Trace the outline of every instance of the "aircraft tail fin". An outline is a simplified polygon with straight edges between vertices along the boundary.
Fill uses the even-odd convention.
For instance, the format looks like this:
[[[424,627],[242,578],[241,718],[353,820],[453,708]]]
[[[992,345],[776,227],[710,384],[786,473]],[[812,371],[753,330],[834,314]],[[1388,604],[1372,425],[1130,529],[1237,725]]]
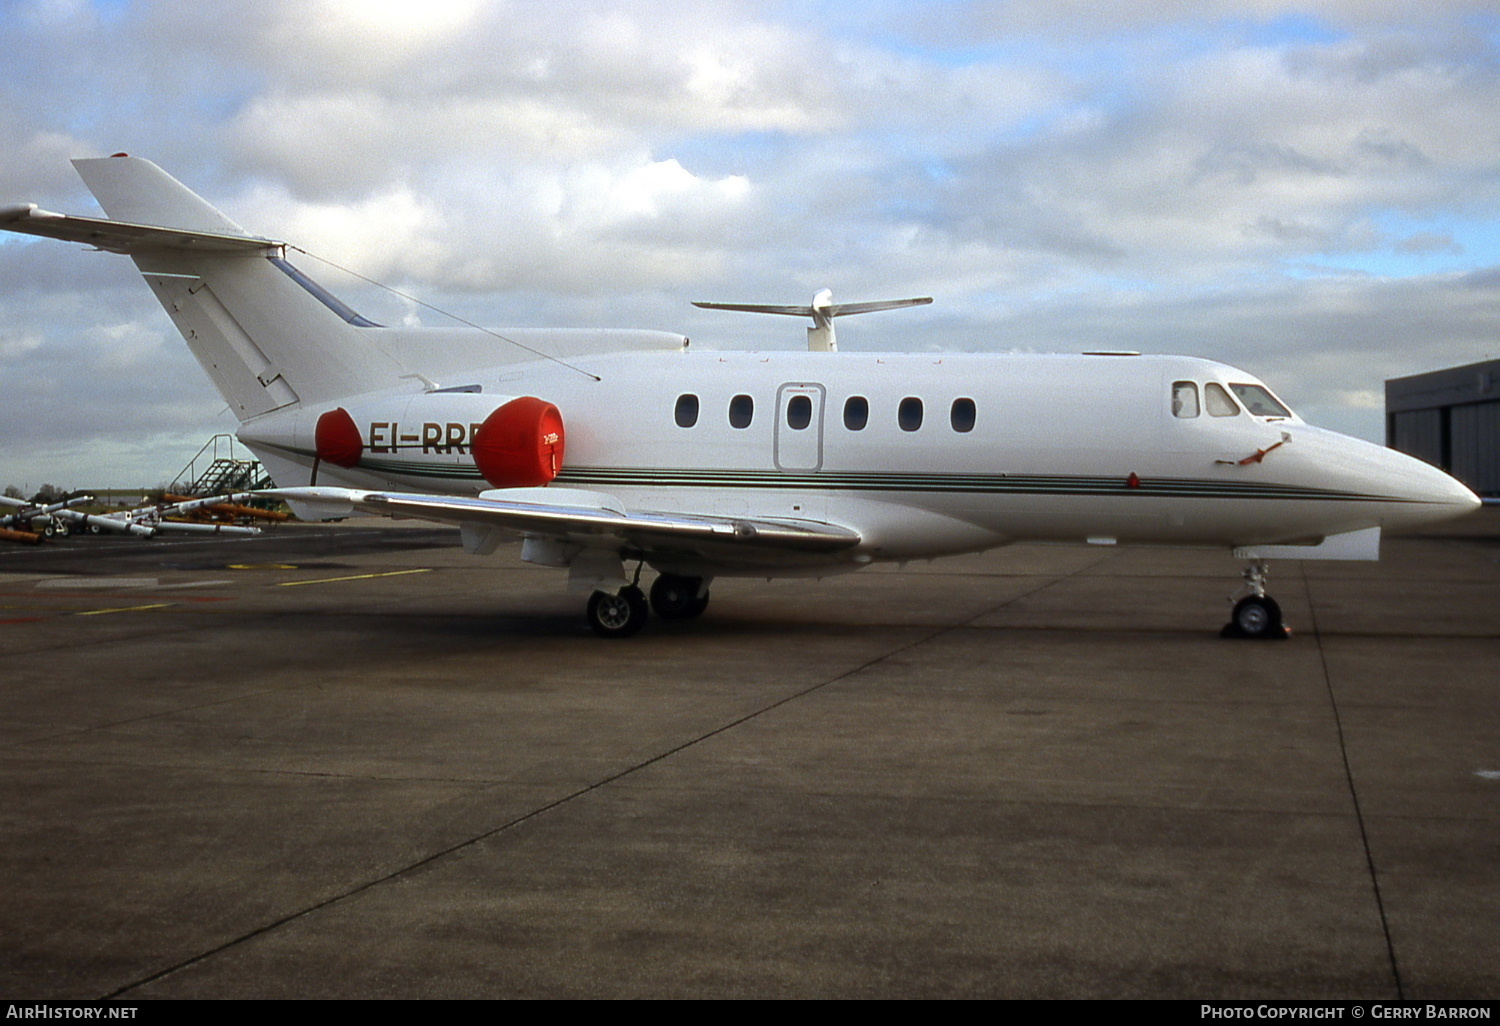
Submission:
[[[127,156],[75,159],[71,163],[110,219],[142,225],[160,226],[212,234],[249,236],[248,232],[152,162]]]
[[[301,404],[315,405],[361,393],[398,388],[417,389],[416,380],[436,390],[435,377],[466,382],[473,369],[560,354],[574,356],[637,350],[682,349],[688,340],[674,333],[630,331],[515,331],[504,337],[482,330],[381,327],[357,313],[287,259],[287,243],[250,233],[149,160],[122,156],[74,160],[77,170],[109,216],[104,218],[57,214],[28,203],[0,206],[0,230],[60,239],[131,257],[210,379],[240,421]]]
[[[73,161],[79,173],[108,215],[108,219],[75,217],[40,211],[30,204],[0,209],[0,228],[84,243],[130,256],[237,418],[244,420],[300,402],[314,402],[396,385],[408,370],[368,329],[376,328],[286,260],[284,243],[254,236],[150,161],[123,156]]]

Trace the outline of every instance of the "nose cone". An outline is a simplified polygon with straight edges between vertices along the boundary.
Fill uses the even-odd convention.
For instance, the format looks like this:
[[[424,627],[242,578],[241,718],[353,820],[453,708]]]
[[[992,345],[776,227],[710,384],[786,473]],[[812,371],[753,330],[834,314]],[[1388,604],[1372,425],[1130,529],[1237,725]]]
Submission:
[[[1470,489],[1444,471],[1405,453],[1322,429],[1302,425],[1296,433],[1293,445],[1302,445],[1303,470],[1313,475],[1322,485],[1362,497],[1363,517],[1367,526],[1379,526],[1390,531],[1406,531],[1450,520],[1477,510],[1482,503]]]
[[[1474,492],[1449,474],[1420,460],[1395,450],[1385,449],[1383,455],[1385,482],[1382,490],[1400,500],[1400,507],[1395,511],[1388,524],[1392,528],[1407,529],[1439,523],[1471,513],[1481,507],[1481,501]]]

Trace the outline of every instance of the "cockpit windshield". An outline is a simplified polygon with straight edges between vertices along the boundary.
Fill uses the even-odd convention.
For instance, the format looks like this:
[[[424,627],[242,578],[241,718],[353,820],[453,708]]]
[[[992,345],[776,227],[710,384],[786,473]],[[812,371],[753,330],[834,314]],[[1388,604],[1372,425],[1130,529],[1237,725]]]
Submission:
[[[1242,383],[1231,383],[1229,387],[1239,399],[1249,413],[1255,416],[1279,418],[1290,418],[1292,413],[1263,387],[1259,385]]]

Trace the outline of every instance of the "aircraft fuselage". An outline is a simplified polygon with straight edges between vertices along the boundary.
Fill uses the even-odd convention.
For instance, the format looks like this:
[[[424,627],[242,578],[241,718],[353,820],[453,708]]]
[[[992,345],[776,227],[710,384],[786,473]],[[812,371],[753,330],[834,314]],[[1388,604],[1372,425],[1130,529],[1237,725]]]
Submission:
[[[758,353],[690,351],[612,354],[572,362],[600,379],[542,360],[473,374],[463,385],[481,389],[411,404],[418,386],[348,402],[365,449],[357,467],[323,467],[317,484],[474,495],[490,489],[467,451],[479,413],[516,394],[537,396],[557,406],[566,426],[566,457],[552,486],[608,493],[633,509],[835,523],[860,533],[859,547],[817,562],[816,569],[975,551],[1019,540],[1233,547],[1313,543],[1327,536],[1372,528],[1405,529],[1473,507],[1473,495],[1442,472],[1398,452],[1308,425],[1288,410],[1255,412],[1239,397],[1213,410],[1201,400],[1191,416],[1173,396],[1188,382],[1205,398],[1210,384],[1232,397],[1234,386],[1264,387],[1256,377],[1225,365],[1195,358],[1125,355]],[[310,425],[330,404],[246,421],[239,436],[261,454],[283,485],[310,483],[315,454]],[[759,573],[781,560],[735,552],[715,567],[677,567],[674,572]]]

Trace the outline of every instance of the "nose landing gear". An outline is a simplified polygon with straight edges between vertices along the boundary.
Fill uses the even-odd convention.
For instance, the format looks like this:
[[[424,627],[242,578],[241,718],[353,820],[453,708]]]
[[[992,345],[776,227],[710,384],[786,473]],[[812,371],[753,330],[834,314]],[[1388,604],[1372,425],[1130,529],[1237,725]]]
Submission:
[[[1283,623],[1279,604],[1265,593],[1265,585],[1269,572],[1265,560],[1251,560],[1243,572],[1244,586],[1229,599],[1235,603],[1230,622],[1221,630],[1221,637],[1260,640],[1284,640],[1290,633]]]

